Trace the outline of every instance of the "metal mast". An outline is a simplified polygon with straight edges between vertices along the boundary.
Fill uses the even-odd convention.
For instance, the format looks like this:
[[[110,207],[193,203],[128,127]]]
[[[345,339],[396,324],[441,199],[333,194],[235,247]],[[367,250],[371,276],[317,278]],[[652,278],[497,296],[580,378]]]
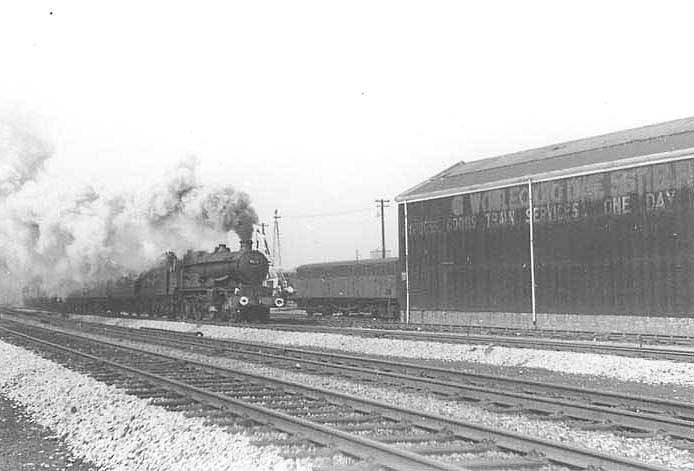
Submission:
[[[529,234],[530,256],[531,284],[531,301],[532,319],[533,327],[537,328],[536,297],[535,272],[534,240],[534,211],[532,189],[532,181],[530,178],[528,181],[529,209],[530,213],[529,224]]]

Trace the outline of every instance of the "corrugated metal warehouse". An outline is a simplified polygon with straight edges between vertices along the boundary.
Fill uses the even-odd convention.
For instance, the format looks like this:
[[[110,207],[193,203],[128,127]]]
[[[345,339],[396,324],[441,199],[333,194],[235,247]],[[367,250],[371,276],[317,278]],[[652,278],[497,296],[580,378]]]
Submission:
[[[661,329],[663,317],[671,318],[668,329],[693,329],[694,302],[694,117],[455,165],[398,196],[403,318],[411,322],[534,326],[545,328],[594,328],[604,324],[604,330],[619,330],[622,325],[644,330]]]

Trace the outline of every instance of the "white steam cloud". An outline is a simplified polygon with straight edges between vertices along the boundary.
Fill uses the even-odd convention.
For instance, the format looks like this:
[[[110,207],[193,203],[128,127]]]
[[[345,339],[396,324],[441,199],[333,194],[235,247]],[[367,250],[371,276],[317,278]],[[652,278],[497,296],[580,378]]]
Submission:
[[[0,123],[0,198],[18,191],[28,181],[32,179],[43,167],[44,162],[50,157],[52,150],[45,142],[28,132],[11,123]]]
[[[39,287],[48,294],[63,295],[86,282],[114,278],[146,269],[167,250],[175,250],[179,255],[190,249],[209,249],[221,242],[227,242],[229,231],[233,231],[242,239],[250,239],[257,216],[247,195],[229,186],[211,186],[202,184],[196,175],[197,161],[193,158],[186,159],[168,174],[159,185],[141,193],[107,194],[87,185],[76,189],[58,185],[43,172],[44,163],[51,157],[51,147],[37,136],[20,130],[10,124],[0,122],[0,296],[0,301],[17,302],[23,286]]]

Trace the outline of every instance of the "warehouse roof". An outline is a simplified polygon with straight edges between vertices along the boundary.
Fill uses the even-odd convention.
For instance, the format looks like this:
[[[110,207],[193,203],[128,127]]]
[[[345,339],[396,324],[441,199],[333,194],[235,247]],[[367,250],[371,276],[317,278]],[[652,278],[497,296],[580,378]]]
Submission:
[[[478,191],[503,184],[516,184],[531,178],[559,172],[570,173],[577,170],[607,164],[617,165],[634,158],[694,148],[694,117],[681,119],[587,138],[479,160],[468,163],[460,162],[396,197],[397,201],[434,198],[470,191]]]

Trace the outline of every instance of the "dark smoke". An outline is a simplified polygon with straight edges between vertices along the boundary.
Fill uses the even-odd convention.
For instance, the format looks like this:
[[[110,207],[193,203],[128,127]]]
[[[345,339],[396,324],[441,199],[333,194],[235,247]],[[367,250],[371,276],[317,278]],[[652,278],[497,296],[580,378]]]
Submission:
[[[22,287],[32,284],[49,294],[64,295],[86,283],[129,276],[146,269],[168,249],[182,254],[189,250],[208,250],[221,242],[228,242],[229,231],[233,231],[242,239],[250,239],[257,216],[251,205],[248,195],[229,186],[211,187],[200,182],[196,175],[197,162],[190,158],[183,161],[158,185],[144,193],[111,194],[88,186],[75,190],[60,178],[49,175],[42,170],[50,154],[50,147],[38,137],[26,132],[20,132],[14,127],[0,128],[0,259],[0,291],[14,295],[16,301]]]
[[[245,193],[236,191],[232,186],[219,186],[209,187],[197,182],[195,160],[187,159],[177,169],[172,179],[154,191],[149,201],[148,214],[150,224],[157,227],[178,222],[181,218],[188,219],[193,219],[205,227],[220,232],[234,231],[242,241],[252,238],[253,224],[258,222],[257,214],[251,205],[249,196]]]
[[[233,231],[238,235],[241,240],[251,240],[253,229],[253,225],[259,221],[255,211],[251,206],[250,199],[247,194],[237,191],[230,187],[224,187],[206,194],[200,203],[200,221],[213,229],[221,231]]]

